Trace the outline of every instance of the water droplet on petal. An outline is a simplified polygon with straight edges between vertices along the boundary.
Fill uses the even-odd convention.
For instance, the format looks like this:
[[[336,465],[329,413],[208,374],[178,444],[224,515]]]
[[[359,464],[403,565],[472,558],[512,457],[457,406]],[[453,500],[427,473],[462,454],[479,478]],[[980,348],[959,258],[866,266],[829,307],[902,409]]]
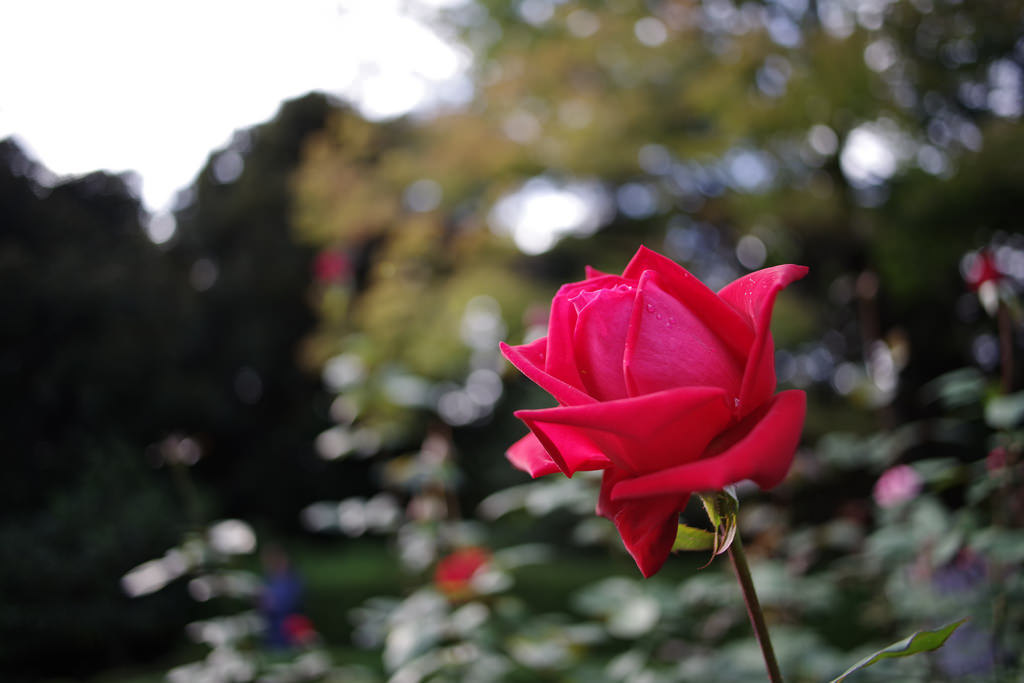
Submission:
[[[656,316],[657,321],[662,319],[662,315],[660,313],[656,314]]]
[[[649,303],[648,303],[646,307],[648,312],[653,313],[655,309],[654,305]]]

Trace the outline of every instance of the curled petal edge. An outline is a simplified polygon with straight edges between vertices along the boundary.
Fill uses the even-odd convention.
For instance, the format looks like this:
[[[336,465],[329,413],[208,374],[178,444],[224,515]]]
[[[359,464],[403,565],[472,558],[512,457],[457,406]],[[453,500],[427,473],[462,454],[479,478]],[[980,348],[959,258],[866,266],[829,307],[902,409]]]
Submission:
[[[717,446],[713,443],[705,455],[693,462],[624,480],[618,483],[611,492],[611,500],[615,502],[696,491],[717,490],[746,479],[752,479],[761,489],[769,489],[779,484],[788,472],[800,439],[806,413],[806,394],[799,389],[778,393],[765,408],[757,411],[724,435]]]
[[[588,462],[587,469],[602,469],[591,465],[598,463],[596,456],[584,452],[600,453],[606,462],[628,472],[638,472],[649,468],[644,461],[636,458],[653,457],[653,453],[636,453],[623,443],[645,443],[651,446],[653,434],[671,434],[676,441],[680,441],[680,421],[684,427],[687,418],[722,428],[728,424],[730,412],[724,391],[716,387],[681,387],[636,397],[581,405],[518,411],[514,415],[524,421],[568,476],[582,468],[574,462]],[[696,458],[715,432],[710,431],[694,452],[687,453],[685,447],[689,442],[681,442],[675,455],[691,460]]]
[[[532,434],[528,434],[507,449],[506,457],[516,468],[528,473],[533,478],[561,472],[559,466],[551,457],[537,438]]]
[[[718,296],[748,318],[752,327],[758,329],[764,319],[770,319],[773,305],[778,292],[794,282],[803,278],[810,271],[806,266],[791,264],[784,264],[756,271],[735,280],[718,291]]]
[[[511,346],[503,342],[499,344],[504,357],[531,380],[550,394],[562,405],[578,405],[595,403],[597,401],[579,389],[547,372],[543,367],[531,359],[530,355],[538,350],[533,347],[544,348],[545,341],[544,337],[528,345]]]
[[[718,296],[725,302],[749,319],[755,333],[748,355],[748,362],[743,375],[739,399],[742,406],[758,405],[767,400],[775,388],[774,356],[770,325],[775,301],[779,292],[793,282],[802,278],[808,273],[808,267],[786,264],[757,271],[735,281],[720,290]]]

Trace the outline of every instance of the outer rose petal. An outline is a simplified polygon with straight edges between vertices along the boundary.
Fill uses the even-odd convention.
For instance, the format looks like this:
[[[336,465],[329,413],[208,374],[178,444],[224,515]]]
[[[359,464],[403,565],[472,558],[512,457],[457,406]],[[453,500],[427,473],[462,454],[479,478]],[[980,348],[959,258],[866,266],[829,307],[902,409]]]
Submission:
[[[607,435],[588,434],[577,429],[560,425],[547,425],[539,426],[520,413],[530,411],[519,411],[515,415],[523,420],[561,472],[570,477],[577,472],[604,469],[614,466],[614,459],[608,455],[618,449],[610,445]]]
[[[570,301],[582,291],[595,291],[612,288],[620,284],[628,284],[622,277],[614,275],[604,275],[588,280],[565,284],[558,291],[553,299],[549,316],[547,343],[544,359],[544,370],[549,374],[582,391],[586,391],[578,370],[573,343],[577,321],[577,309]]]
[[[685,507],[690,494],[675,494],[636,501],[613,501],[610,494],[617,483],[622,480],[623,475],[619,470],[605,470],[596,513],[612,520],[627,549],[645,578],[652,576],[661,568],[669,555],[677,534],[679,511]]]
[[[595,469],[577,465],[599,452],[618,468],[631,473],[651,472],[697,459],[730,422],[732,413],[724,391],[715,387],[682,387],[666,391],[621,400],[546,409],[517,411],[515,415],[524,421],[538,438],[556,463],[564,464],[563,471],[569,475],[580,469]]]
[[[736,280],[719,290],[718,296],[748,317],[753,327],[758,327],[763,320],[770,318],[776,295],[789,284],[804,277],[809,269],[805,266],[785,264],[756,271]]]
[[[719,291],[719,297],[747,317],[755,330],[755,338],[749,350],[747,365],[740,394],[741,413],[745,414],[767,401],[775,389],[774,348],[770,333],[770,324],[773,307],[778,293],[789,284],[804,277],[808,271],[807,267],[788,264],[760,270],[738,279]]]
[[[749,348],[754,338],[753,328],[748,319],[731,306],[727,305],[711,290],[684,268],[668,258],[641,246],[624,270],[622,277],[638,281],[645,270],[654,270],[659,274],[661,286],[707,324],[709,328],[714,329],[740,359],[745,359]]]
[[[548,454],[542,445],[533,434],[528,434],[512,445],[506,452],[506,457],[515,467],[528,473],[534,478],[559,472],[560,468]]]
[[[705,320],[695,315],[688,307],[665,291],[660,284],[661,277],[653,270],[644,271],[637,288],[636,301],[630,322],[623,365],[630,396],[635,396],[682,386],[720,386],[732,399],[739,396],[743,366],[713,328],[709,328]]]
[[[600,400],[612,400],[627,397],[626,384],[623,372],[623,359],[636,290],[631,285],[621,285],[613,289],[602,289],[595,292],[582,292],[571,300],[578,311],[573,340],[575,359],[580,378],[590,395]]]
[[[569,301],[570,297],[563,293],[568,286],[563,286],[553,299],[550,312],[544,359],[544,370],[550,375],[564,381],[565,383],[586,393],[574,360],[574,353],[572,345],[577,315],[576,310]]]
[[[547,338],[541,338],[529,344],[516,346],[509,346],[503,342],[499,344],[502,353],[512,364],[530,379],[554,397],[561,405],[575,405],[589,403],[593,403],[594,399],[579,389],[550,374],[544,369],[544,365],[547,343]]]
[[[788,471],[800,438],[806,411],[806,396],[803,391],[793,390],[779,393],[765,406],[752,414],[709,447],[709,453],[693,462],[625,480],[618,484],[612,492],[612,501],[632,500],[681,492],[716,490],[745,479],[750,479],[763,489],[769,489],[780,483]]]

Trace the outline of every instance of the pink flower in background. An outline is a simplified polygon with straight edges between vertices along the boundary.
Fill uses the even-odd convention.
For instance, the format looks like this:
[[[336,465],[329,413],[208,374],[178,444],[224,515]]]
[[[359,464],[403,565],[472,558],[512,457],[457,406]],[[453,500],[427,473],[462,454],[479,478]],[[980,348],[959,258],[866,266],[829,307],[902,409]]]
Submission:
[[[912,467],[905,465],[897,465],[885,471],[876,482],[873,492],[873,496],[876,502],[880,507],[887,508],[896,506],[915,498],[922,488],[922,482],[920,477]]]
[[[715,293],[672,260],[641,247],[619,277],[589,269],[585,280],[564,285],[551,303],[547,337],[519,346],[501,345],[511,363],[559,401],[556,408],[516,412],[532,432],[509,448],[508,460],[534,477],[559,472],[569,476],[580,470],[604,470],[597,513],[612,520],[643,575],[652,576],[663,565],[675,540],[679,514],[692,493],[716,490],[749,478],[765,489],[778,485],[788,472],[804,423],[806,399],[802,391],[775,392],[774,349],[769,326],[776,294],[808,271],[804,266],[784,265],[753,272]]]
[[[1006,467],[1008,460],[1008,452],[1006,448],[999,446],[991,450],[986,457],[986,469],[991,473],[996,473]]]

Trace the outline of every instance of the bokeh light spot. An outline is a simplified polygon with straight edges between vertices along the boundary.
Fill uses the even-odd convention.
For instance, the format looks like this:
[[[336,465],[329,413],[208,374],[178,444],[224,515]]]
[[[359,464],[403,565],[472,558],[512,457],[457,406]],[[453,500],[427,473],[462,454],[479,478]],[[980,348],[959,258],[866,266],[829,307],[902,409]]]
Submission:
[[[767,254],[767,250],[762,240],[753,235],[746,235],[739,240],[736,249],[736,255],[737,259],[743,266],[749,270],[755,270],[759,268],[764,264]]]

